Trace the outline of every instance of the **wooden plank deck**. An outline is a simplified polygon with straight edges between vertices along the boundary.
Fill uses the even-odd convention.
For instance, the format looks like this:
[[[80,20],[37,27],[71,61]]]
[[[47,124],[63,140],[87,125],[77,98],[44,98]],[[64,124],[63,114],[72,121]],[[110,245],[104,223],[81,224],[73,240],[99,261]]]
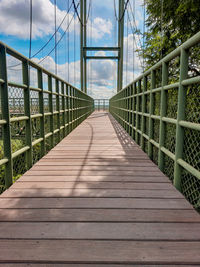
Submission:
[[[8,190],[0,196],[0,266],[93,266],[99,267],[106,266],[144,266],[148,267],[159,266],[200,266],[200,216],[176,189],[171,184],[169,180],[136,144],[132,140],[115,120],[108,113],[98,112],[93,114],[78,127],[26,173]]]

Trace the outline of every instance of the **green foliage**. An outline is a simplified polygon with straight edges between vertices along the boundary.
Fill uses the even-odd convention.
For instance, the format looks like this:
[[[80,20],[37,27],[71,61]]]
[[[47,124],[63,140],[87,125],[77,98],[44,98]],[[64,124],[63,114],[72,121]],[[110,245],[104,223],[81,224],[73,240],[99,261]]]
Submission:
[[[170,0],[146,0],[146,5],[148,17],[146,21],[146,24],[148,28],[148,32],[145,34],[146,42],[144,50],[144,55],[146,62],[146,68],[149,68],[180,45],[199,31],[200,19],[200,0],[176,0],[178,1]],[[199,51],[199,47],[195,47],[193,53],[190,63],[189,68],[194,74],[199,74],[198,61],[200,58]]]

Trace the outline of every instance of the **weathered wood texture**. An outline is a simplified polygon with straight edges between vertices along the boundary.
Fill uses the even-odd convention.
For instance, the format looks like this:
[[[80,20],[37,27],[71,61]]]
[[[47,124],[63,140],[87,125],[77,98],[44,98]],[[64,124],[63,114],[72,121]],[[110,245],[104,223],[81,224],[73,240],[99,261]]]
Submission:
[[[200,266],[200,216],[176,189],[171,184],[169,180],[147,156],[114,119],[108,113],[98,112],[93,114],[64,139],[26,173],[8,190],[1,195],[0,200],[0,266],[7,266],[107,266],[147,266]]]

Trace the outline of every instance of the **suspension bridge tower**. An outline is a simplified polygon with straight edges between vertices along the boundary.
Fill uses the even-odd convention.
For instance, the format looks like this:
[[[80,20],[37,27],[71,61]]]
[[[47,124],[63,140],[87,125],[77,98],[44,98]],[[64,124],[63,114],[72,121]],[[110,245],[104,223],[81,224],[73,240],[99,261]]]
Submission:
[[[80,62],[81,86],[81,90],[87,93],[87,61],[90,60],[117,60],[117,91],[121,90],[122,89],[123,77],[123,46],[124,24],[124,10],[125,12],[124,0],[119,0],[118,13],[118,46],[114,47],[97,47],[93,46],[91,47],[87,46],[87,0],[80,0],[80,22],[81,20],[80,27]],[[88,51],[108,51],[117,52],[117,56],[88,56]]]

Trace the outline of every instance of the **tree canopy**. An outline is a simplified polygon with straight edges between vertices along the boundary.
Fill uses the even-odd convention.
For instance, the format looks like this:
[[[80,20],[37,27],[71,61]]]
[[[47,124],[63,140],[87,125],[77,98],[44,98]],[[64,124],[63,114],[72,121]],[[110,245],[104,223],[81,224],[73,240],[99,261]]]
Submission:
[[[146,69],[153,65],[157,62],[162,58],[195,34],[200,30],[199,26],[200,24],[200,0],[145,0],[146,9],[147,15],[146,25],[148,30],[145,34],[145,39],[144,56],[146,64]],[[189,67],[191,72],[193,72],[193,75],[198,75],[200,74],[196,56],[199,58],[199,49],[195,48],[193,52],[193,58],[190,63]]]

